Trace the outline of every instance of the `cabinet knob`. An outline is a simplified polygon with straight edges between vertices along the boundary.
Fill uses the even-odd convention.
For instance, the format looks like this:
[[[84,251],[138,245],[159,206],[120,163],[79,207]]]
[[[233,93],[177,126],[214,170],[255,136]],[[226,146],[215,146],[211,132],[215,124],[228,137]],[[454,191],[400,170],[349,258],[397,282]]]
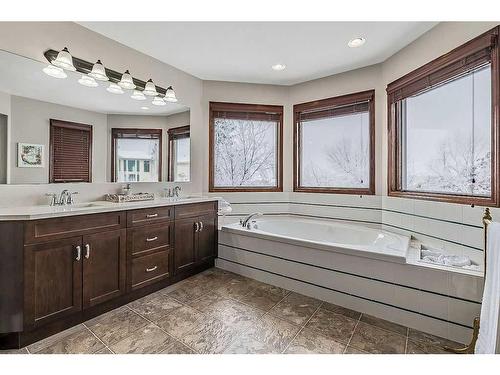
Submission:
[[[77,245],[79,246],[76,246],[77,255],[76,257],[76,261],[80,261],[81,259],[81,246]]]
[[[90,255],[90,246],[89,244],[85,244],[85,259],[89,259]]]
[[[146,268],[146,272],[152,272],[154,271],[159,267],[155,266],[151,268]]]

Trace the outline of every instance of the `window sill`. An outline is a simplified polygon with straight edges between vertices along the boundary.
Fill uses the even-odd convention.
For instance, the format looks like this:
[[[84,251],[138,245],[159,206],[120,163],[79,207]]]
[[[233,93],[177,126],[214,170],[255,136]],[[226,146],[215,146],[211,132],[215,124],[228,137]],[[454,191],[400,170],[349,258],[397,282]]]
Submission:
[[[330,188],[320,187],[316,188],[312,187],[294,187],[294,192],[316,193],[331,194],[336,194],[359,195],[375,195],[374,189],[366,188],[368,189],[350,188]]]
[[[447,203],[461,204],[466,205],[475,205],[480,206],[499,207],[499,202],[493,197],[479,197],[465,196],[444,194],[434,193],[416,192],[404,191],[396,190],[398,191],[390,190],[388,192],[388,196],[393,197],[402,198],[423,200]]]

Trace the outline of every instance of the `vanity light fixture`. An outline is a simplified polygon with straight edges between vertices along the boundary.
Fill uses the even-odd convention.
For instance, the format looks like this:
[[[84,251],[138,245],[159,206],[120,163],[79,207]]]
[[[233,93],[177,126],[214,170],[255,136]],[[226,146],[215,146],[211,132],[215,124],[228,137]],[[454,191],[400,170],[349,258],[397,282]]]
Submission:
[[[124,74],[122,76],[120,82],[118,82],[118,84],[121,88],[129,90],[132,90],[136,88],[136,85],[133,83],[133,79],[131,75],[127,69]]]
[[[73,64],[73,59],[66,46],[64,49],[59,52],[56,58],[53,62],[51,63],[57,67],[67,70],[72,71],[76,71],[76,69],[74,65]]]
[[[175,92],[172,87],[173,86],[169,86],[166,90],[166,91],[164,99],[165,101],[174,103],[178,101],[177,100]]]
[[[132,95],[131,96],[132,99],[139,100],[146,100],[146,96],[140,91],[138,90],[134,90]]]
[[[152,100],[152,104],[158,106],[163,106],[167,104],[161,97],[157,96]]]
[[[276,71],[282,71],[286,69],[286,65],[284,64],[273,64],[271,68]]]
[[[361,46],[366,43],[366,39],[362,37],[359,37],[352,39],[348,42],[348,46],[352,48],[356,48]]]
[[[100,81],[108,81],[109,79],[106,74],[105,68],[101,61],[97,59],[97,62],[93,65],[92,70],[88,75]]]
[[[82,74],[82,77],[77,81],[82,85],[88,87],[97,87],[98,85],[94,78],[84,74]]]
[[[143,91],[143,94],[149,96],[157,96],[158,94],[156,87],[151,78],[147,82]]]
[[[111,93],[116,94],[124,94],[124,92],[120,86],[118,84],[111,82],[106,90]]]
[[[62,68],[52,65],[48,65],[47,67],[43,68],[43,72],[48,75],[52,77],[62,79],[67,78],[67,75]]]

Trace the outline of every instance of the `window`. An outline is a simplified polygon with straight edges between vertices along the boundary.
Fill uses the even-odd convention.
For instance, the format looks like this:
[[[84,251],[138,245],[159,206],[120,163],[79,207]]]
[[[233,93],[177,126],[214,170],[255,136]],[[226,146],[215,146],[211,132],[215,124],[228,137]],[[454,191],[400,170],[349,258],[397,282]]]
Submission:
[[[363,194],[374,194],[374,90],[362,92],[296,105],[294,107],[294,191],[330,193]]]
[[[209,191],[282,191],[282,132],[283,106],[221,103],[210,103],[210,168]]]
[[[468,204],[498,205],[498,123],[499,95],[498,47],[496,41],[499,28],[495,28],[460,47],[388,85],[389,125],[389,196],[411,197]]]
[[[92,182],[92,126],[83,124],[51,119],[50,122],[50,154],[49,183],[55,183],[80,182]]]
[[[157,182],[161,181],[162,135],[161,129],[127,129],[113,128],[112,133],[112,178],[114,182]]]
[[[182,182],[190,181],[190,125],[168,129],[169,147],[169,181]]]

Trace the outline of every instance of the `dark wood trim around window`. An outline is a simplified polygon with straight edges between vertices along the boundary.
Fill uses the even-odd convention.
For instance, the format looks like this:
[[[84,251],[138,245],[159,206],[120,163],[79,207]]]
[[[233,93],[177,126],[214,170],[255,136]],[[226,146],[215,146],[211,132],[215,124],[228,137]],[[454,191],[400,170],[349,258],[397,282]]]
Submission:
[[[150,136],[150,139],[159,139],[159,147],[158,182],[162,181],[162,129],[150,129],[128,128],[112,128],[111,131],[112,135],[111,138],[111,181],[116,183],[116,165],[115,144],[116,139],[121,138],[132,138],[135,134],[139,139],[141,135],[146,136]]]
[[[500,188],[499,174],[500,138],[500,89],[499,50],[498,41],[500,26],[496,27],[400,78],[387,86],[388,108],[388,196],[411,198],[462,204],[499,206]],[[407,191],[402,190],[402,175],[401,146],[399,142],[401,124],[398,123],[398,102],[405,98],[423,91],[467,72],[489,62],[491,66],[492,88],[491,171],[491,197],[481,197],[461,195]]]
[[[293,124],[294,122],[293,133],[294,152],[293,163],[293,169],[294,191],[299,192],[368,195],[375,195],[375,89],[361,92],[350,94],[294,105]],[[370,182],[368,188],[350,188],[328,187],[304,187],[300,185],[300,171],[301,157],[300,142],[301,136],[299,122],[301,116],[310,111],[306,116],[313,118],[330,117],[349,113],[366,112],[367,109],[369,113],[370,154],[370,170],[369,174]]]
[[[275,105],[249,104],[210,102],[209,105],[209,192],[283,192],[283,106]],[[214,187],[215,176],[214,139],[215,135],[214,128],[214,113],[219,112],[233,113],[237,119],[243,115],[247,118],[253,118],[258,119],[273,115],[278,115],[277,144],[277,164],[276,168],[277,174],[277,185],[269,187]]]
[[[72,122],[62,120],[50,119],[49,142],[49,183],[63,183],[86,182],[92,182],[92,154],[93,130],[91,125]]]
[[[190,138],[190,125],[185,125],[187,126],[183,126],[167,129],[168,139],[168,181],[174,181],[173,176],[174,172],[173,155],[173,142],[178,139],[186,138]]]

